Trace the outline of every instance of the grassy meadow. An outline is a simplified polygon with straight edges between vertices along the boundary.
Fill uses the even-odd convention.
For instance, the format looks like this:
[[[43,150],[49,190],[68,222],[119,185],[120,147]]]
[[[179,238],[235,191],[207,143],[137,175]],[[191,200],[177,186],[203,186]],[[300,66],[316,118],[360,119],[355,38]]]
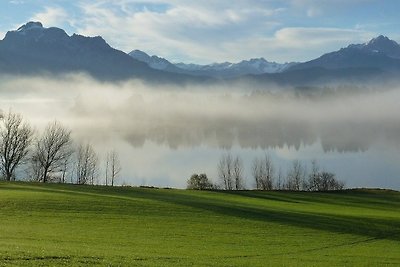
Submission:
[[[0,183],[0,266],[91,266],[95,265],[102,266],[400,266],[400,192],[377,190],[350,190],[338,192],[322,193],[309,192],[205,191],[119,187],[61,185],[57,184]]]

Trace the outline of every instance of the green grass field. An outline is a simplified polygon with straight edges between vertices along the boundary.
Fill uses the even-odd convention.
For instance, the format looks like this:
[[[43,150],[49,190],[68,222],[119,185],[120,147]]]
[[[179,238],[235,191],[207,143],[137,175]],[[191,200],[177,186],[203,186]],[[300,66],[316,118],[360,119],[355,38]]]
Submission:
[[[54,184],[0,183],[0,265],[31,266],[63,266],[99,265],[104,266],[400,266],[400,193],[380,190],[352,190],[334,193],[268,192],[245,191],[239,192],[206,192],[164,189],[92,187]]]

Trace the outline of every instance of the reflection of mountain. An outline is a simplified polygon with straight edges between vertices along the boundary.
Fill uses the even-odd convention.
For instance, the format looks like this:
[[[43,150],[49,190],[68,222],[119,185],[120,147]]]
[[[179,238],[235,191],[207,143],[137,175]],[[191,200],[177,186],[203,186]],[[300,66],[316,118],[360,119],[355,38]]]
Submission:
[[[169,118],[148,117],[145,119],[158,122],[152,126],[140,121],[141,128],[137,128],[133,125],[125,125],[121,131],[125,140],[135,147],[140,147],[149,141],[175,149],[182,147],[195,147],[203,145],[222,148],[230,148],[236,144],[242,148],[263,149],[291,147],[297,150],[301,147],[320,142],[324,151],[352,152],[365,151],[373,144],[383,139],[389,144],[399,143],[400,129],[387,122],[371,121],[359,123],[356,118],[336,122],[330,121],[310,121],[303,117],[297,120],[285,118],[278,116],[274,117],[260,118],[256,121],[251,118],[242,118],[238,117],[226,119],[218,117],[212,120],[198,116],[179,114],[179,121]]]
[[[208,104],[204,104],[204,98],[195,95],[187,96],[161,97],[150,105],[141,98],[134,100],[132,107],[122,107],[123,113],[130,114],[128,118],[135,118],[131,125],[121,121],[121,127],[120,132],[127,141],[134,146],[141,146],[149,141],[172,148],[206,146],[225,148],[230,148],[236,144],[243,148],[261,149],[291,147],[297,149],[304,146],[320,142],[324,151],[354,152],[367,150],[371,145],[382,141],[388,144],[395,144],[400,142],[400,118],[390,113],[397,108],[397,101],[387,101],[400,99],[399,91],[383,92],[379,98],[373,93],[369,94],[334,96],[312,97],[280,96],[257,94],[240,97],[219,96],[215,98],[211,96],[207,97]],[[164,104],[174,100],[174,107]],[[141,110],[149,110],[144,115]],[[369,105],[374,100],[374,106]],[[154,109],[158,112],[149,112]]]

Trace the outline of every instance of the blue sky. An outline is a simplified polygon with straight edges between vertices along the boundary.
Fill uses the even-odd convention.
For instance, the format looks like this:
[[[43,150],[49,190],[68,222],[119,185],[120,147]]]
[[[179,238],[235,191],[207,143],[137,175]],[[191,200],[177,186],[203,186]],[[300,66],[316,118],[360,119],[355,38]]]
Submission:
[[[180,0],[79,0],[75,1],[57,0],[5,0],[0,2],[0,39],[9,30],[15,29],[28,21],[41,21],[45,27],[55,26],[65,29],[69,34],[76,33],[89,36],[101,36],[113,47],[128,52],[134,49],[139,49],[151,54],[156,54],[175,62],[181,61],[185,62],[204,63],[229,61],[236,62],[245,59],[260,57],[279,62],[308,60],[317,57],[323,53],[338,49],[352,43],[361,43],[381,34],[400,42],[400,20],[398,16],[400,9],[400,0],[289,0],[285,1],[269,0],[239,0],[233,1],[211,0],[196,1]]]

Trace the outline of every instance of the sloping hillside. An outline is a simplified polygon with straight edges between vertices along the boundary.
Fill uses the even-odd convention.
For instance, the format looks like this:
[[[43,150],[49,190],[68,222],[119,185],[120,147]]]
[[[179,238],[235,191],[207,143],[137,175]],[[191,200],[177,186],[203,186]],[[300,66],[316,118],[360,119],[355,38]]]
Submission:
[[[164,189],[92,187],[53,184],[49,185],[22,183],[0,183],[0,265],[44,265],[157,266],[310,266],[365,266],[400,265],[400,193],[380,190],[352,190],[334,193],[268,192],[245,191],[237,192],[206,192]]]

